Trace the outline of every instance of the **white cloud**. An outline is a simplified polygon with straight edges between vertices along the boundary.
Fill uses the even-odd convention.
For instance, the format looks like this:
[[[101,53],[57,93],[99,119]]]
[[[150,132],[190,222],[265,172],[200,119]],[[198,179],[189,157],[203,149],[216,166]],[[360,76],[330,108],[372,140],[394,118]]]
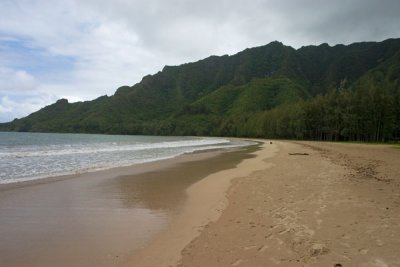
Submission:
[[[0,99],[0,122],[4,122],[13,120],[14,118],[18,118],[29,114],[36,111],[41,108],[53,102],[57,99],[55,96],[43,93],[41,94],[33,94],[29,96],[22,97],[18,97],[14,99],[8,96],[2,96]]]
[[[0,122],[11,121],[9,120],[26,116],[39,109],[54,102],[58,97],[51,93],[46,92],[46,90],[42,90],[41,85],[35,78],[33,75],[24,70],[16,70],[5,68],[0,68]]]
[[[8,68],[4,68],[0,67],[0,93],[5,94],[7,93],[11,95],[20,94],[24,92],[29,92],[37,90],[38,83],[34,77],[30,74],[24,70],[13,70]]]

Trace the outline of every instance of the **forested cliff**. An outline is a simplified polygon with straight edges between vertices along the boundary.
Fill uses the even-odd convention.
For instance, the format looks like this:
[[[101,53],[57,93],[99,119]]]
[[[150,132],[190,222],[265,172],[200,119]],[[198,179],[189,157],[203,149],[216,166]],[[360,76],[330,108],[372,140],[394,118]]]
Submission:
[[[248,49],[231,56],[213,56],[199,61],[178,66],[167,66],[157,74],[145,76],[142,81],[132,86],[125,86],[118,88],[113,96],[102,96],[92,101],[71,103],[63,99],[24,118],[0,125],[0,130],[7,131],[62,132],[161,135],[200,135],[281,138],[299,139],[379,141],[400,140],[400,39],[389,39],[382,42],[368,42],[331,46],[324,44],[317,46],[308,46],[297,49],[275,42],[259,47]]]

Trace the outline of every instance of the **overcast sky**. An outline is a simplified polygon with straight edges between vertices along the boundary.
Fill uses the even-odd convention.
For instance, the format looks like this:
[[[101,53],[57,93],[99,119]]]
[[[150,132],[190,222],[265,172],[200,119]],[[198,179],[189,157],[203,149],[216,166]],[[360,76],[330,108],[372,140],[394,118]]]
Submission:
[[[0,0],[0,122],[22,117],[61,98],[67,98],[71,102],[93,99],[102,95],[112,95],[119,86],[136,84],[144,75],[156,73],[165,65],[175,65],[198,60],[211,55],[233,54],[249,47],[259,46],[277,40],[296,48],[306,45],[326,42],[332,45],[339,43],[347,44],[359,41],[376,41],[400,37],[400,0],[337,0],[333,1],[307,0],[140,0]]]

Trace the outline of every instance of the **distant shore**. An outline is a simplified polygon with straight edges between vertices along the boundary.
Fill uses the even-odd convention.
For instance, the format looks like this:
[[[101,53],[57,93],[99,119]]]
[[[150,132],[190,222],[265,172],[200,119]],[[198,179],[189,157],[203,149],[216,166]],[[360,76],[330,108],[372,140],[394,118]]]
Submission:
[[[214,173],[192,185],[187,191],[189,197],[182,212],[166,231],[158,235],[155,240],[131,256],[124,266],[325,266],[333,266],[338,263],[344,266],[400,266],[400,258],[397,251],[400,244],[400,150],[384,145],[371,145],[309,142],[265,142],[261,150],[254,152],[255,157],[242,161],[236,168]]]

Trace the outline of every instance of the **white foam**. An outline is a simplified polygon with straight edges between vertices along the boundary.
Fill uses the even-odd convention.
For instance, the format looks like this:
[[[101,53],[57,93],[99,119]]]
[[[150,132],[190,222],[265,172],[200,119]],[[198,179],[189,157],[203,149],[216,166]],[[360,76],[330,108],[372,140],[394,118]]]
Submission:
[[[235,141],[218,138],[182,138],[182,140],[175,140],[178,138],[164,137],[147,137],[149,138],[143,137],[132,137],[128,139],[115,138],[116,141],[98,142],[83,141],[67,143],[68,140],[63,143],[57,144],[50,144],[42,141],[38,146],[37,144],[13,146],[0,146],[0,183],[12,183],[58,176],[96,171],[101,170],[132,165],[171,158],[184,154],[203,150],[238,147],[252,144],[251,142]],[[88,136],[84,138],[91,138],[90,134]]]
[[[230,143],[230,141],[225,139],[198,139],[200,140],[177,141],[164,142],[140,144],[128,145],[119,145],[114,142],[110,144],[97,143],[86,145],[64,145],[54,146],[56,145],[37,147],[31,147],[26,151],[8,151],[0,152],[0,158],[20,158],[29,157],[52,156],[64,155],[79,154],[87,154],[103,152],[111,152],[134,151],[146,150],[153,149],[195,147],[214,145],[221,145]]]

